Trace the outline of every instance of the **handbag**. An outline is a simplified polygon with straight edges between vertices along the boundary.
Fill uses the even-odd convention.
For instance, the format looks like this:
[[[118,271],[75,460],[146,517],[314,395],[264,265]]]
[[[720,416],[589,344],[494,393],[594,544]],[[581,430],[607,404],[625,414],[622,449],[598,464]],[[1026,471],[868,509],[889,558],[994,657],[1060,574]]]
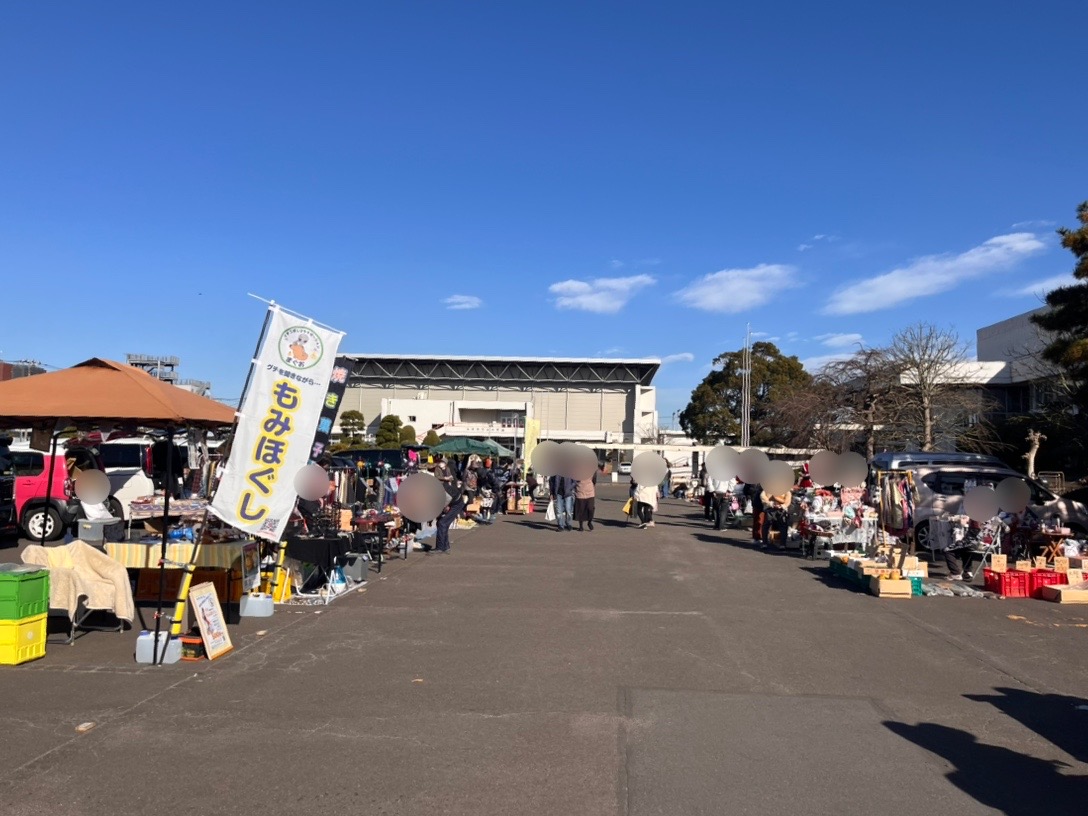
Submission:
[[[633,507],[633,499],[629,498],[624,505],[622,510],[623,514],[628,516],[631,515]]]
[[[555,504],[554,501],[549,501],[549,502],[545,517],[546,521],[554,521],[556,518]]]

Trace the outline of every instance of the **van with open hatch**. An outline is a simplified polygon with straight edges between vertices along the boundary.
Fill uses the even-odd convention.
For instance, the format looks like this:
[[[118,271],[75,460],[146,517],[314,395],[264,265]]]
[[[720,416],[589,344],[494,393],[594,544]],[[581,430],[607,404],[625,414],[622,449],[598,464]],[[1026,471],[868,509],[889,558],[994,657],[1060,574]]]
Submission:
[[[14,506],[19,525],[24,535],[34,540],[59,540],[82,516],[82,506],[74,493],[74,475],[87,470],[105,470],[96,451],[79,447],[57,451],[56,455],[32,448],[24,444],[15,444],[7,449],[14,481]],[[112,515],[118,516],[121,511],[120,502],[111,494],[106,503]]]
[[[970,489],[977,486],[990,486],[995,488],[1006,478],[1017,478],[1027,483],[1030,493],[1028,509],[1040,519],[1058,518],[1064,526],[1070,528],[1074,538],[1083,539],[1088,533],[1088,508],[1080,502],[1059,497],[1041,483],[1004,466],[964,463],[958,464],[921,466],[905,468],[911,471],[918,491],[918,499],[915,509],[913,530],[917,549],[929,549],[932,520],[946,514],[953,515],[961,513],[963,498]]]

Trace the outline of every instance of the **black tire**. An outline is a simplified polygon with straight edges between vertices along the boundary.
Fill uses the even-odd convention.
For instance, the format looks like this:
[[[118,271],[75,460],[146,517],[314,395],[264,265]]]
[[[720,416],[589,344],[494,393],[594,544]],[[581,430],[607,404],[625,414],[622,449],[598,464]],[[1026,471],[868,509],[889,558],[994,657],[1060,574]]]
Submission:
[[[27,511],[23,516],[22,527],[27,536],[34,541],[42,541],[42,526],[45,525],[45,541],[54,541],[64,537],[65,531],[59,513],[52,507],[40,506]]]
[[[123,506],[117,498],[110,495],[107,501],[107,506],[111,515],[119,519],[123,520],[125,519]]]
[[[930,552],[930,523],[927,521],[921,523],[915,528],[914,535],[914,546],[915,552],[919,552],[923,551]]]

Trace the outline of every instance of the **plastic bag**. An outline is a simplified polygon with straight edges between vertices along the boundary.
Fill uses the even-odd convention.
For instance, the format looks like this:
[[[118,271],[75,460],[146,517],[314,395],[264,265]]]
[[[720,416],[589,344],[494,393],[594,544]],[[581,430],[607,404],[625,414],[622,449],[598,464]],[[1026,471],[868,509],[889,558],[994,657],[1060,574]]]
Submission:
[[[556,521],[556,516],[555,505],[554,501],[549,501],[548,507],[545,516],[546,521]]]
[[[633,508],[633,499],[629,498],[623,507],[622,511],[624,515],[629,516],[631,515]]]

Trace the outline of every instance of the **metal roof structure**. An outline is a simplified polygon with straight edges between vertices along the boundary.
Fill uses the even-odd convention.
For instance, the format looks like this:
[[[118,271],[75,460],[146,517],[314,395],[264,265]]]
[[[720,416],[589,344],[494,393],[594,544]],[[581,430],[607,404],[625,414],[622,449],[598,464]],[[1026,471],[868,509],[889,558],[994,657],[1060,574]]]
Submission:
[[[657,358],[629,359],[595,358],[507,357],[432,355],[343,354],[353,361],[351,376],[353,380],[364,380],[370,382],[513,382],[531,384],[596,386],[615,385],[650,385],[661,364]]]

